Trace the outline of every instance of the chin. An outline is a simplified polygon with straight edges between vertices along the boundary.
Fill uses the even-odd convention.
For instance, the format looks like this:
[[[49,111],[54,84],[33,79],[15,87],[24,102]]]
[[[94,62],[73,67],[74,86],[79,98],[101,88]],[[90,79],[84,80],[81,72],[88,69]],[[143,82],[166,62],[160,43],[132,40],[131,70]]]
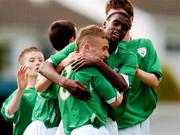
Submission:
[[[31,71],[30,76],[37,76],[38,74],[38,72],[32,72]]]

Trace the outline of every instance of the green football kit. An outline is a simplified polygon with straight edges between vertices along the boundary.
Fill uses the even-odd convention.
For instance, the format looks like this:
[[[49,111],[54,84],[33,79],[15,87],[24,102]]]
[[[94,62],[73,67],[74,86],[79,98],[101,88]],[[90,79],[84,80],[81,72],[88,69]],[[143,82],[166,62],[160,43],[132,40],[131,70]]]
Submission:
[[[127,83],[128,83],[129,87],[131,86],[134,79],[136,67],[137,61],[136,55],[125,48],[118,46],[116,50],[111,54],[110,55],[107,60],[106,60],[109,66],[116,72],[117,72],[123,76]],[[65,47],[61,52],[62,53],[57,53],[51,56],[51,60],[53,64],[55,67],[65,58],[72,52],[74,51],[75,47],[75,43],[71,43],[71,44]],[[107,88],[106,87],[106,92],[109,92]],[[106,83],[101,83],[101,85],[104,85]],[[66,96],[70,94],[65,94]],[[68,115],[65,117],[69,117]],[[73,110],[72,108],[71,111]],[[65,123],[64,124],[66,127]],[[60,91],[62,91],[61,89]],[[66,93],[68,93],[67,91]],[[70,97],[72,97],[71,95]],[[63,113],[62,111],[61,113]],[[61,110],[61,107],[60,108]]]
[[[124,93],[124,97],[122,105],[118,107],[113,107],[113,110],[111,110],[111,115],[117,122],[119,130],[120,129],[128,128],[144,121],[149,117],[155,108],[156,106],[157,101],[157,97],[152,87],[149,86],[144,83],[136,77],[135,78],[131,87]],[[128,50],[133,52],[137,55],[138,63],[139,68],[147,72],[155,74],[160,80],[162,76],[162,72],[160,63],[158,57],[151,41],[147,39],[136,39],[128,42],[124,41],[120,42],[119,45],[120,47],[128,49]]]
[[[96,68],[90,67],[83,68],[75,73],[71,68],[71,66],[68,66],[63,70],[62,75],[64,76],[71,80],[77,80],[87,87],[88,91],[91,93],[91,97],[88,101],[83,101],[71,95],[67,90],[62,87],[60,89],[58,93],[59,97],[59,104],[61,112],[62,119],[64,126],[65,132],[66,134],[70,134],[73,129],[78,128],[85,125],[92,124],[94,127],[99,128],[102,126],[105,126],[106,122],[107,112],[107,105],[104,103],[110,104],[116,101],[117,94],[117,90],[112,87],[112,86],[105,78]]]
[[[47,129],[48,128],[58,127],[59,124],[61,119],[60,113],[58,105],[58,103],[57,94],[56,96],[53,92],[54,89],[59,89],[59,85],[52,83],[49,88],[43,92],[41,93],[38,92],[37,95],[36,103],[32,114],[32,121],[39,120],[43,122]]]
[[[1,111],[2,116],[3,114],[4,119],[8,121],[13,122],[13,135],[22,135],[27,126],[31,123],[31,118],[33,109],[35,104],[36,98],[36,92],[35,88],[26,88],[23,93],[21,99],[18,109],[13,115],[9,115],[7,111],[6,112],[6,107],[10,102],[13,97],[16,93],[18,91],[14,91],[5,101],[2,106]]]

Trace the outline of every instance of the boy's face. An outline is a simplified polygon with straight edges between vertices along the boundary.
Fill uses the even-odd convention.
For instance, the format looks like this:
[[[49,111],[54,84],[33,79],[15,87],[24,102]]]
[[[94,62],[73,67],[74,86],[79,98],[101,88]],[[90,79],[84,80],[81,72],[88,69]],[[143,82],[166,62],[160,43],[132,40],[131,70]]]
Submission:
[[[44,63],[44,57],[42,53],[37,51],[32,51],[34,52],[29,52],[24,55],[24,59],[23,62],[24,60],[24,65],[27,65],[28,67],[28,76],[36,76],[38,72],[39,68],[39,67],[42,63],[43,61]]]
[[[108,56],[109,58],[108,47],[109,49],[108,40],[107,39],[103,39],[99,37],[96,37],[94,40],[93,45],[89,45],[89,53],[93,55],[97,56],[103,60],[105,60]]]
[[[104,28],[108,37],[111,42],[114,42],[119,43],[125,36],[130,27],[130,20],[129,18],[122,15],[118,13],[114,13],[116,14],[112,14],[104,23]]]

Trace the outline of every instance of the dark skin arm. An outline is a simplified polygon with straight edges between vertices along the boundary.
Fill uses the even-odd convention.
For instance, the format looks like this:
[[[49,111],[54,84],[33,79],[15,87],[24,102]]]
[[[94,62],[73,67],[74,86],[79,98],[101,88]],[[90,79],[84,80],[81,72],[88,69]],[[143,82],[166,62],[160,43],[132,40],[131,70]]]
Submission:
[[[41,65],[39,69],[39,73],[40,73],[48,79],[53,82],[58,84],[69,91],[73,96],[75,96],[80,99],[85,100],[90,98],[91,96],[91,94],[87,91],[86,87],[79,82],[80,81],[73,80],[69,80],[62,76],[57,73],[54,68],[51,62],[45,61],[47,62],[45,62]]]
[[[99,58],[97,56],[93,56],[89,54],[85,54],[87,55],[80,55],[79,57],[73,65],[73,70],[76,71],[83,67],[88,66],[95,66],[108,80],[113,86],[119,90],[119,92],[122,92],[128,89],[128,86],[126,82],[122,76],[115,72],[105,63]]]

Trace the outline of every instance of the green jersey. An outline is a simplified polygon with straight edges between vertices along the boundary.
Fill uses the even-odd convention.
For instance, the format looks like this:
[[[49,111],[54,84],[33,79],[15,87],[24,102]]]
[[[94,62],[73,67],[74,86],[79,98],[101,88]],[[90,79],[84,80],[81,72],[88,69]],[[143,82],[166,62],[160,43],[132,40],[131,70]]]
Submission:
[[[123,47],[119,46],[118,46],[115,52],[112,53],[107,60],[108,65],[115,71],[124,76],[124,78],[129,85],[130,88],[134,79],[137,62],[137,59],[136,54],[135,54],[127,49]],[[71,43],[71,44],[65,47],[61,52],[62,53],[56,53],[56,54],[51,56],[51,59],[55,67],[56,66],[64,59],[64,58],[68,56],[68,54],[74,51],[75,47],[75,43]],[[112,107],[119,111],[113,111],[113,114],[114,116],[114,113],[117,113],[118,118],[119,117],[119,113],[123,111],[124,109],[119,106],[117,107]],[[109,113],[110,117],[112,114],[112,113]],[[124,98],[127,98],[125,94]],[[123,104],[125,104],[124,102],[123,100]],[[110,112],[112,111],[111,109]]]
[[[37,120],[39,120],[43,122],[46,127],[46,128],[50,128],[57,127],[59,125],[61,118],[59,109],[58,104],[57,94],[56,96],[53,91],[55,89],[59,89],[59,85],[53,83],[47,90],[41,93],[37,93],[37,97],[35,106],[33,110],[32,117],[32,121]]]
[[[134,53],[129,51],[126,49],[119,46],[118,46],[115,51],[111,54],[109,56],[107,60],[108,65],[116,72],[122,75],[123,75],[124,79],[125,79],[129,86],[130,88],[134,79],[136,67],[137,62],[137,58],[135,54]]]
[[[26,128],[31,122],[32,111],[34,107],[36,99],[36,90],[33,88],[26,88],[23,93],[21,99],[18,109],[14,114],[10,116],[6,111],[6,107],[12,99],[14,95],[15,95],[17,91],[14,91],[6,100],[3,104],[1,110],[1,112],[5,120],[12,122],[13,122],[13,135],[23,135],[24,132]]]
[[[62,75],[71,80],[76,80],[80,81],[83,85],[85,85],[91,94],[91,98],[87,101],[83,101],[73,96],[65,89],[61,87],[58,94],[59,94],[59,103],[60,109],[65,131],[65,133],[69,135],[73,129],[83,126],[83,125],[92,124],[93,126],[98,128],[102,126],[105,126],[106,122],[107,114],[107,106],[105,102],[109,104],[110,104],[116,101],[117,93],[116,88],[115,90],[112,86],[105,78],[96,68],[90,67],[83,68],[75,73],[72,69],[70,65],[63,70]]]
[[[131,52],[125,48],[118,46],[116,50],[116,51],[111,54],[110,55],[107,60],[108,65],[115,71],[124,76],[124,77],[129,85],[129,86],[131,85],[135,75],[136,66],[137,62],[137,58],[135,54],[132,52]],[[72,52],[73,52],[76,46],[74,42],[67,46],[60,52],[50,56],[52,62],[55,67],[57,67],[60,62],[65,58]]]
[[[116,120],[119,128],[125,128],[130,127],[143,121],[147,119],[153,111],[156,106],[157,100],[157,98],[153,88],[147,85],[141,81],[136,77],[135,78],[132,85],[124,94],[125,97],[123,103],[120,107],[121,108],[114,108],[114,112],[111,112],[114,114],[112,114]],[[119,46],[127,49],[135,53],[137,56],[139,68],[145,71],[150,73],[154,73],[159,79],[162,77],[162,72],[159,60],[151,41],[147,39],[137,39],[129,42],[125,42],[123,41],[119,43]]]

